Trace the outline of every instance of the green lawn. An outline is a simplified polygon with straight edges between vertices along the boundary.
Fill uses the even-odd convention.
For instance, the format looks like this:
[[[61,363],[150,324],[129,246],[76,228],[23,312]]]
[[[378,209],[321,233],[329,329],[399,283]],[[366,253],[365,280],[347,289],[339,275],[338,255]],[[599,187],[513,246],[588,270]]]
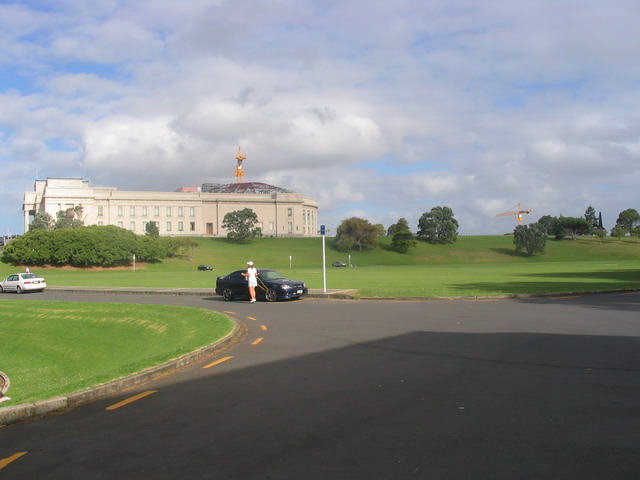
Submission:
[[[0,301],[0,330],[2,338],[0,354],[0,366],[12,381],[8,394],[13,401],[0,404],[2,407],[41,400],[77,391],[143,370],[148,367],[160,364],[214,342],[231,332],[234,325],[226,315],[211,311],[187,307],[97,303],[55,302],[6,299],[6,295]]]
[[[592,237],[582,237],[577,240],[548,241],[545,254],[526,257],[515,253],[512,236],[461,236],[456,243],[448,245],[432,245],[422,242],[405,255],[390,250],[390,238],[382,237],[379,246],[371,251],[343,253],[335,250],[335,238],[326,239],[327,266],[334,261],[352,262],[357,268],[327,268],[327,288],[356,288],[362,296],[397,296],[420,297],[510,294],[640,288],[640,243],[634,238],[615,239],[607,237],[604,242]],[[134,273],[133,267],[117,270],[75,270],[48,268],[31,268],[44,275],[50,285],[76,286],[179,287],[213,288],[216,277],[245,266],[245,262],[250,259],[259,266],[279,269],[284,275],[307,282],[310,288],[323,288],[322,261],[322,239],[263,238],[241,245],[222,239],[199,239],[194,259],[171,259],[158,264],[138,265]],[[214,266],[214,272],[200,272],[195,269],[201,262]],[[16,267],[0,264],[0,273],[6,275],[14,271]]]
[[[347,288],[355,285],[359,287],[359,297],[442,297],[553,293],[629,289],[640,289],[640,260],[635,261],[603,262],[564,262],[529,264],[518,264],[508,263],[487,265],[483,264],[425,265],[420,266],[344,268],[330,270],[327,279],[327,288]],[[298,277],[310,279],[311,272],[299,272]],[[322,271],[316,271],[314,283],[318,282]]]

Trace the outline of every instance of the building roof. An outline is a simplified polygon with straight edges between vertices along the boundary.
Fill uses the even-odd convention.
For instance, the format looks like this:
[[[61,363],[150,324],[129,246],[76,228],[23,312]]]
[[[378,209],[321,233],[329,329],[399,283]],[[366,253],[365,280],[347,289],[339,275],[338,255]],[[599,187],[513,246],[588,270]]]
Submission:
[[[258,182],[249,182],[247,183],[219,184],[206,183],[202,185],[201,191],[207,193],[235,193],[258,194],[289,193],[296,193],[294,192],[280,187]]]

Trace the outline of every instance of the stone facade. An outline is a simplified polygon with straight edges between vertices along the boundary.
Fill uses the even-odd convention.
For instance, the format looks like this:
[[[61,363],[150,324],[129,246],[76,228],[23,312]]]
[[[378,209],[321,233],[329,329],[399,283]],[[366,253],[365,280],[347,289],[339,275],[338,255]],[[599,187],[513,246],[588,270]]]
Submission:
[[[31,218],[39,212],[48,212],[55,220],[57,212],[82,205],[84,225],[113,225],[128,229],[138,234],[144,234],[147,222],[157,222],[161,236],[199,236],[220,237],[228,235],[221,225],[226,213],[247,208],[253,210],[257,215],[263,235],[282,237],[306,237],[318,235],[318,208],[317,201],[301,194],[264,184],[235,184],[227,186],[232,193],[226,193],[224,187],[215,192],[196,187],[182,187],[175,192],[143,191],[122,191],[112,187],[92,187],[88,180],[80,178],[48,178],[44,180],[36,180],[33,192],[25,192],[23,205],[24,221],[24,232],[28,231]]]

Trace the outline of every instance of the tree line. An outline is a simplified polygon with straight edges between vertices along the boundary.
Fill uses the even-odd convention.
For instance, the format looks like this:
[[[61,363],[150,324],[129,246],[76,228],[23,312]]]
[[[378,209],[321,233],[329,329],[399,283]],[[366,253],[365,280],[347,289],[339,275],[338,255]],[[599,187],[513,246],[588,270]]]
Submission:
[[[514,231],[514,240],[516,251],[530,256],[536,253],[544,253],[547,240],[551,235],[557,240],[561,240],[569,236],[572,240],[576,240],[580,235],[594,235],[602,240],[608,235],[603,226],[601,213],[596,217],[594,208],[590,205],[585,212],[584,217],[544,216],[537,221],[528,225],[518,225]],[[634,236],[640,239],[640,214],[636,209],[629,208],[620,213],[610,233],[611,237],[617,237],[620,242],[623,236]]]
[[[406,219],[401,218],[386,230],[382,224],[373,225],[366,219],[355,217],[344,219],[337,229],[336,240],[337,249],[341,251],[371,249],[376,245],[380,236],[392,236],[391,248],[401,253],[406,253],[421,240],[433,244],[455,243],[458,236],[458,223],[451,208],[444,206],[438,206],[422,214],[419,220],[417,234],[412,232]],[[590,205],[585,212],[584,217],[544,216],[537,221],[529,224],[516,226],[513,233],[516,251],[528,255],[544,252],[547,240],[550,236],[559,241],[568,237],[574,240],[581,235],[593,235],[603,239],[608,234],[603,227],[601,212],[597,217],[594,208]],[[616,224],[611,230],[610,235],[619,239],[627,235],[640,237],[640,214],[632,208],[620,212]]]
[[[28,232],[5,247],[2,256],[3,261],[14,264],[33,265],[113,266],[130,264],[133,255],[142,262],[155,262],[171,256],[191,256],[197,243],[188,238],[159,237],[157,223],[148,221],[144,237],[116,226],[93,226],[85,227],[82,218],[82,207],[74,207],[57,213],[56,221],[48,214],[43,212],[36,214]],[[436,244],[454,243],[457,239],[459,225],[451,208],[446,206],[437,206],[420,216],[417,233],[413,233],[406,218],[401,218],[387,229],[381,224],[372,224],[364,218],[351,217],[342,221],[336,231],[336,248],[340,251],[367,250],[376,246],[380,236],[392,236],[391,248],[400,253],[406,253],[420,241]],[[537,222],[516,226],[513,233],[516,251],[528,255],[544,252],[549,236],[561,241],[568,236],[574,240],[581,235],[594,235],[602,239],[608,234],[602,224],[602,215],[595,216],[595,208],[589,205],[583,217],[543,216]],[[262,236],[257,216],[250,208],[225,214],[222,226],[228,230],[228,238],[244,244],[248,239]],[[621,238],[627,235],[640,237],[640,214],[632,208],[620,212],[616,224],[611,230],[611,236]]]
[[[103,226],[93,225],[85,227],[82,217],[82,207],[76,207],[59,212],[55,221],[47,214],[36,214],[27,233],[14,239],[5,246],[2,252],[2,261],[16,265],[58,266],[69,265],[77,267],[109,267],[131,265],[134,254],[137,261],[153,263],[169,257],[180,256],[191,257],[198,244],[191,238],[159,237],[155,222],[149,222],[146,235],[138,235],[128,230],[113,225]]]
[[[343,220],[336,230],[336,248],[340,251],[357,250],[361,251],[373,248],[378,243],[378,237],[386,235],[392,237],[391,247],[401,253],[405,253],[419,241],[425,241],[432,244],[439,244],[454,243],[457,239],[459,225],[451,208],[444,206],[433,207],[429,212],[423,213],[418,222],[418,229],[416,234],[412,233],[406,218],[401,218],[386,230],[382,224],[373,225],[366,219],[354,217]]]

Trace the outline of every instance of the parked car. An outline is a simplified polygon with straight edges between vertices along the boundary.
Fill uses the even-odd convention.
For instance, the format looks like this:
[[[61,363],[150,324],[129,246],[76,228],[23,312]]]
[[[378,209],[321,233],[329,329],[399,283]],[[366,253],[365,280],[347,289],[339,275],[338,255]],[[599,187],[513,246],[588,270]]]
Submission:
[[[31,291],[43,291],[46,287],[45,279],[34,273],[17,273],[11,275],[0,283],[0,293],[5,292],[14,291],[17,293],[21,293]]]
[[[334,267],[347,267],[347,265],[346,263],[335,261],[337,262],[333,262],[332,265]]]
[[[258,287],[255,288],[257,299],[272,302],[279,300],[298,299],[303,296],[308,294],[308,289],[305,283],[297,280],[291,280],[274,270],[268,269],[258,269]],[[225,276],[217,277],[215,293],[221,295],[226,301],[230,301],[236,298],[248,298],[249,294],[248,289],[247,278],[241,275],[247,270],[237,270]]]
[[[200,265],[196,268],[199,270],[204,271],[210,271],[214,269],[211,266],[207,265]]]

